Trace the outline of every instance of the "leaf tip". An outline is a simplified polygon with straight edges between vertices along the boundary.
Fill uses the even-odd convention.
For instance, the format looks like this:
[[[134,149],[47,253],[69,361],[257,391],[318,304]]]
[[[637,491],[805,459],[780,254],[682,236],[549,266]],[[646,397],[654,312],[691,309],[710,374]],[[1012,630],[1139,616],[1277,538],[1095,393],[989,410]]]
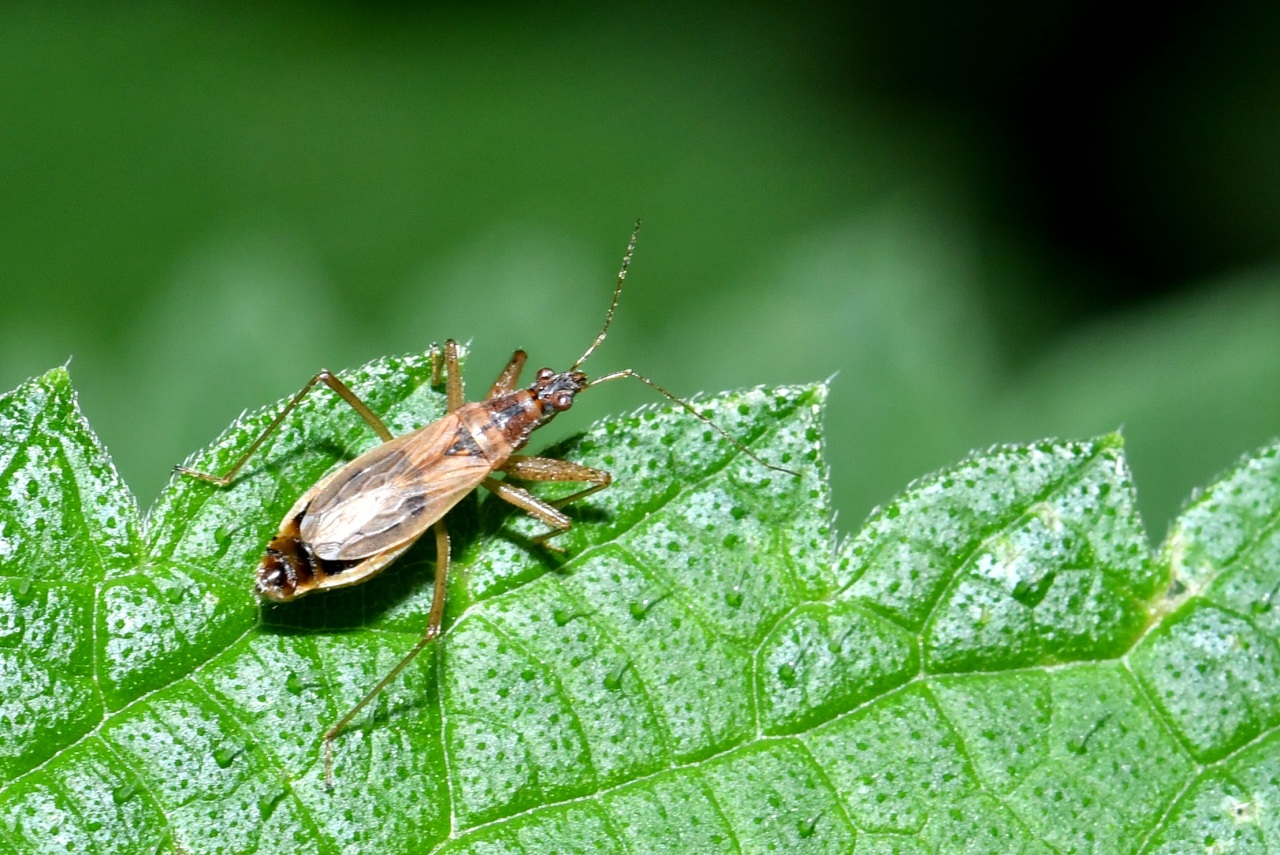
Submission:
[[[1100,436],[1096,440],[1099,446],[1104,449],[1123,450],[1124,446],[1124,439],[1121,428],[1118,428],[1111,432]]]

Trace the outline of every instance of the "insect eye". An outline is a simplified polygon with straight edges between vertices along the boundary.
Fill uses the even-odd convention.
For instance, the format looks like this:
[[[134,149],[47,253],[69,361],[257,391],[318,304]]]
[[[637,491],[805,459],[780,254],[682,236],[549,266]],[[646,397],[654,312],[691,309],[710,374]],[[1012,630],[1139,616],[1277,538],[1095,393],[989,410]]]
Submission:
[[[545,382],[548,381],[554,377],[555,373],[551,368],[542,368],[537,372],[536,379],[541,382]]]
[[[551,402],[553,407],[558,411],[564,411],[570,408],[573,402],[573,395],[564,392],[558,394],[553,397]]]

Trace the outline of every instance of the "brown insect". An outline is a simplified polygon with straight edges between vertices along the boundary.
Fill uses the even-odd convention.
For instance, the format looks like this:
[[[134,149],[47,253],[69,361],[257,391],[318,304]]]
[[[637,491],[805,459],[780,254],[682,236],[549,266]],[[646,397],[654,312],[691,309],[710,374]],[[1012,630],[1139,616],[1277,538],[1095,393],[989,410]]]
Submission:
[[[258,568],[255,589],[260,598],[285,603],[314,592],[355,585],[373,577],[401,555],[430,528],[434,529],[437,557],[433,597],[424,634],[412,650],[323,736],[326,785],[332,788],[332,743],[349,722],[441,632],[450,553],[445,514],[480,485],[550,526],[549,530],[532,538],[533,543],[560,550],[548,540],[569,530],[572,522],[558,507],[609,486],[610,473],[564,460],[517,454],[528,442],[532,432],[572,406],[576,395],[591,386],[629,376],[640,380],[702,420],[763,466],[793,475],[799,473],[768,464],[687,403],[629,368],[591,380],[579,368],[607,336],[636,244],[638,221],[624,256],[603,328],[589,347],[566,372],[542,368],[530,387],[516,388],[527,354],[517,349],[482,401],[464,403],[456,342],[448,340],[436,362],[437,379],[441,359],[445,373],[447,414],[437,421],[395,438],[376,414],[337,377],[323,370],[304,386],[222,477],[178,466],[181,473],[222,486],[228,485],[258,448],[317,383],[324,383],[360,414],[384,442],[325,476],[297,500],[283,519]],[[583,482],[589,486],[555,502],[544,501],[516,484],[491,477],[498,471],[517,481]]]

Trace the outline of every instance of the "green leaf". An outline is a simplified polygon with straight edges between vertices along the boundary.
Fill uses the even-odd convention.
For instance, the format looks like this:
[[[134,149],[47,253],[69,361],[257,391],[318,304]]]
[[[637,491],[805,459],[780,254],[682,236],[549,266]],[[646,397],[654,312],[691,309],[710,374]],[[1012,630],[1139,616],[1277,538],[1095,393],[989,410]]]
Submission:
[[[701,400],[697,406],[768,461],[801,471],[799,479],[765,468],[683,411],[662,409],[604,421],[555,452],[614,472],[614,486],[569,507],[575,523],[558,556],[529,544],[539,526],[495,499],[469,500],[450,515],[454,554],[445,634],[335,741],[336,789],[324,789],[321,734],[414,645],[425,622],[433,576],[430,537],[372,582],[283,605],[259,605],[251,594],[253,569],[284,511],[326,470],[377,442],[361,419],[324,390],[311,395],[228,489],[176,477],[142,526],[132,499],[77,410],[66,371],[54,370],[0,400],[0,849],[22,852],[921,852],[1106,852],[1267,851],[1280,849],[1280,776],[1280,445],[1251,456],[1191,504],[1154,555],[1143,532],[1119,438],[995,447],[912,485],[840,546],[832,526],[819,431],[825,388],[759,390]],[[400,433],[444,412],[425,357],[379,360],[346,379]],[[241,419],[191,466],[222,472],[279,409],[275,406]]]

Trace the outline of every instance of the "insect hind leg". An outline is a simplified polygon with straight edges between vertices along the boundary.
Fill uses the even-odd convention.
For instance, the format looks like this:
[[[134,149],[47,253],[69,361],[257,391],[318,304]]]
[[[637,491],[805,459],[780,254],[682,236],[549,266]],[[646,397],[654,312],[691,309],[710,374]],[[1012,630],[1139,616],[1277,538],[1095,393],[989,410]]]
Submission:
[[[344,382],[327,370],[318,373],[296,394],[225,474],[218,476],[181,466],[174,468],[179,473],[224,487],[230,484],[240,470],[271,434],[276,431],[288,415],[318,383],[322,382],[356,411],[384,442],[393,439],[393,435],[381,420]]]
[[[433,527],[436,540],[437,562],[432,601],[424,634],[410,651],[354,706],[334,725],[322,735],[323,745],[326,789],[332,789],[334,785],[333,764],[333,742],[349,723],[433,641],[441,635],[447,587],[447,578],[450,565],[450,544],[448,532],[444,520],[438,520]]]

